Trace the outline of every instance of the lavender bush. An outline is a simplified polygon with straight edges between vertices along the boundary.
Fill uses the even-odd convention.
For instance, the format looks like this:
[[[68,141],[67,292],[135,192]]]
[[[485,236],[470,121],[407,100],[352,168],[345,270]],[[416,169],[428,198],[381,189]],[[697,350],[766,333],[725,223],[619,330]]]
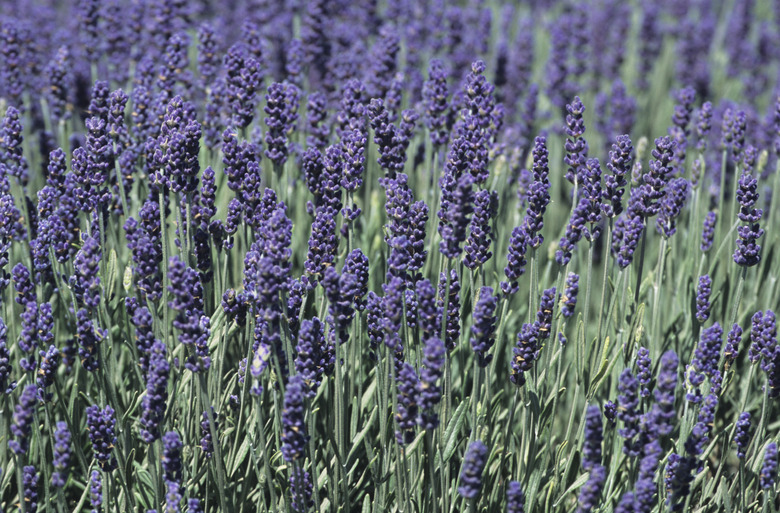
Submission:
[[[759,1],[399,2],[296,2],[111,0],[4,1],[0,10],[0,511],[287,512],[547,512],[776,511],[780,357],[775,313],[780,306],[780,53],[780,2]]]

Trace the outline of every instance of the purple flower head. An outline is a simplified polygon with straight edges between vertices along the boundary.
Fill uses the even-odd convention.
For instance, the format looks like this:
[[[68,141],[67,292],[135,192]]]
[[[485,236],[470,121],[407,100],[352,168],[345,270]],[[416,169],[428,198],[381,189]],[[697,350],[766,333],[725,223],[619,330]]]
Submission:
[[[167,357],[165,344],[155,338],[148,356],[148,368],[146,376],[146,395],[142,398],[141,433],[141,438],[149,445],[160,438],[160,429],[167,405],[168,393],[167,389],[170,369]]]
[[[166,483],[174,482],[181,483],[182,477],[182,453],[183,444],[178,433],[174,431],[168,431],[162,437],[162,447],[161,464],[163,471],[163,478]]]
[[[517,481],[510,481],[507,488],[507,513],[524,513],[525,498],[523,493],[521,484]]]
[[[94,456],[103,471],[108,472],[114,470],[117,466],[117,462],[113,452],[113,448],[116,443],[116,438],[114,432],[116,419],[114,410],[109,405],[102,409],[97,404],[86,408],[87,420],[87,426]]]
[[[514,355],[511,364],[512,373],[509,380],[518,387],[524,385],[526,380],[525,373],[531,370],[536,359],[540,344],[539,328],[537,323],[531,324],[525,322],[517,336],[517,343],[513,350]]]
[[[777,445],[774,441],[766,445],[762,468],[759,475],[760,484],[762,489],[767,490],[776,484],[777,476],[778,456]]]
[[[415,429],[419,406],[418,401],[418,391],[420,388],[420,381],[413,365],[407,362],[402,363],[398,374],[397,381],[398,394],[397,398],[398,410],[395,416],[396,422],[399,429],[396,433],[396,440],[398,444],[402,446],[407,445],[413,441],[415,437]]]
[[[212,427],[215,434],[219,434],[219,416],[212,405],[210,408],[213,420],[213,427],[209,421],[209,416],[207,411],[202,412],[200,427],[201,425],[201,438],[200,443],[201,449],[206,458],[209,459],[213,456],[214,450],[214,441],[212,435]]]
[[[737,455],[739,459],[744,459],[750,440],[750,424],[751,416],[749,412],[745,411],[740,414],[735,429],[734,442],[737,447]]]
[[[242,43],[237,43],[230,47],[224,57],[223,64],[226,74],[226,86],[227,99],[231,109],[232,121],[237,128],[245,128],[253,121],[256,104],[256,97],[258,89],[262,86],[264,76],[259,62],[255,58],[250,57],[247,47]]]
[[[582,182],[582,176],[589,148],[587,142],[583,137],[585,130],[583,115],[585,108],[578,95],[571,103],[566,105],[566,128],[565,132],[568,137],[565,143],[565,148],[566,154],[564,161],[568,166],[565,177],[571,184],[578,184]]]
[[[579,287],[579,276],[574,273],[569,273],[566,279],[566,287],[564,293],[560,298],[562,304],[561,313],[567,318],[571,317],[574,314],[574,310],[576,306],[577,298]]]
[[[602,455],[601,447],[603,436],[603,431],[601,415],[601,409],[596,405],[591,405],[587,408],[585,416],[584,439],[582,453],[582,466],[585,471],[589,471],[595,467],[601,465]]]
[[[442,209],[439,213],[440,220],[439,232],[443,239],[440,245],[440,251],[446,258],[457,258],[462,252],[461,244],[466,239],[466,228],[469,223],[471,214],[474,210],[474,202],[473,179],[470,174],[464,174],[453,183],[451,202],[445,206],[444,199],[442,203]]]
[[[712,127],[713,107],[711,102],[708,101],[703,103],[699,111],[696,127],[696,130],[698,138],[697,149],[700,153],[704,153],[707,148],[708,137]]]
[[[550,184],[548,177],[549,170],[548,161],[548,153],[545,137],[540,136],[535,139],[533,151],[533,171],[534,181],[530,186],[527,193],[528,208],[526,209],[525,226],[531,247],[536,248],[540,247],[544,239],[541,233],[543,226],[543,217],[550,200],[549,190]]]
[[[631,140],[628,135],[618,135],[609,154],[610,159],[606,166],[609,172],[604,178],[605,189],[604,196],[608,201],[604,203],[603,207],[605,215],[609,218],[615,218],[623,212],[623,207],[622,200],[627,182],[625,176],[631,171],[633,156],[633,148]]]
[[[22,470],[23,478],[22,476],[25,510],[31,513],[37,513],[39,476],[34,466],[25,466]]]
[[[764,230],[759,227],[758,222],[762,218],[763,210],[754,208],[759,196],[757,192],[757,180],[749,174],[746,168],[739,179],[736,197],[740,206],[738,217],[745,224],[739,225],[738,232],[737,247],[733,256],[735,262],[740,266],[749,267],[757,265],[760,260],[760,254],[761,246],[757,244],[757,240],[763,236]]]
[[[588,158],[586,162],[582,175],[583,185],[582,198],[588,200],[588,205],[586,213],[586,220],[590,227],[584,230],[584,235],[589,241],[593,241],[599,236],[601,228],[597,225],[601,222],[602,201],[601,177],[602,173],[599,160],[594,158]]]
[[[26,185],[29,179],[28,169],[28,165],[23,153],[23,129],[20,120],[20,113],[16,108],[9,106],[0,126],[0,160],[4,161],[6,165],[6,173],[10,176],[16,177],[22,185]]]
[[[666,238],[671,237],[676,231],[676,222],[687,200],[690,187],[689,182],[683,178],[678,178],[670,181],[667,185],[665,194],[660,202],[660,210],[659,215],[656,221],[656,227],[661,234]]]
[[[751,317],[751,330],[750,334],[751,344],[749,350],[749,361],[754,364],[760,360],[762,356],[762,352],[764,348],[763,327],[763,319],[764,315],[762,311],[758,311]]]
[[[303,457],[308,439],[304,417],[304,399],[306,395],[306,386],[303,376],[298,374],[291,377],[285,391],[284,402],[284,409],[282,413],[282,451],[285,461],[292,463]]]
[[[40,350],[39,355],[41,359],[36,381],[38,388],[39,399],[43,402],[50,402],[54,394],[48,390],[54,383],[55,375],[61,356],[59,349],[55,345],[50,345],[47,351]],[[45,303],[39,307],[39,333],[44,334],[53,333],[53,320],[51,317],[51,304]],[[43,313],[46,309],[45,306],[48,306],[48,318],[51,323],[40,323],[41,317],[44,317]]]
[[[313,484],[309,473],[298,467],[295,466],[290,477],[291,495],[291,504],[293,512],[298,513],[305,513],[311,510],[315,506],[312,497]],[[190,507],[190,513],[193,509]]]
[[[565,232],[559,243],[559,248],[556,252],[555,257],[556,262],[561,266],[567,265],[570,261],[577,244],[581,239],[586,229],[584,224],[588,221],[588,217],[591,207],[591,203],[588,198],[582,197],[573,211],[567,224]]]
[[[96,312],[100,302],[100,292],[101,288],[100,277],[98,276],[101,257],[101,251],[99,241],[95,238],[87,234],[82,234],[83,245],[76,255],[74,261],[75,274],[71,276],[70,283],[79,304],[83,305],[92,312]]]
[[[52,474],[52,486],[58,488],[64,487],[68,478],[69,468],[71,461],[71,434],[65,421],[58,421],[56,425],[54,433],[53,458],[53,465],[55,470]]]
[[[734,323],[728,334],[724,350],[724,356],[726,368],[735,361],[738,356],[742,337],[743,331],[739,324]]]
[[[338,241],[336,234],[336,222],[333,213],[328,208],[317,209],[314,221],[312,225],[307,258],[304,264],[305,271],[315,285],[323,275],[325,268],[333,263],[337,249]]]
[[[709,318],[711,305],[710,304],[710,298],[712,281],[709,275],[704,275],[699,278],[696,300],[696,319],[702,324]]]
[[[342,143],[345,163],[344,174],[340,181],[341,186],[345,191],[354,192],[362,186],[363,182],[363,175],[365,168],[365,149],[367,140],[364,134],[359,130],[351,130],[343,134]]]
[[[35,410],[37,403],[37,386],[31,383],[24,388],[19,398],[19,402],[14,408],[13,418],[10,431],[14,438],[8,442],[9,447],[14,454],[19,455],[26,454],[29,447],[29,438],[33,425]]]
[[[15,389],[17,383],[10,381],[11,369],[12,371],[10,352],[7,343],[7,327],[4,322],[0,318],[0,393],[4,393],[7,395]]]
[[[472,348],[475,352],[479,367],[486,367],[492,361],[493,355],[487,353],[493,345],[495,336],[496,324],[496,311],[498,302],[498,298],[494,295],[492,287],[481,287],[479,294],[479,298],[475,306],[474,313],[474,321],[471,328],[471,342]]]
[[[445,146],[449,138],[447,118],[449,106],[449,93],[447,83],[447,74],[443,64],[439,59],[430,60],[428,71],[429,77],[423,86],[424,112],[424,122],[430,133],[431,141],[435,147]]]
[[[552,316],[556,294],[556,290],[554,286],[553,288],[544,290],[541,296],[540,301],[539,308],[536,315],[536,322],[538,333],[540,339],[548,339],[551,333],[553,317]]]
[[[329,124],[325,122],[328,114],[327,109],[327,99],[325,95],[319,92],[314,92],[308,96],[306,108],[306,125],[307,135],[306,142],[307,146],[321,150],[327,146],[330,133],[330,128]],[[362,142],[365,141],[365,135],[359,131]]]
[[[169,261],[169,289],[171,299],[167,306],[177,313],[172,324],[179,332],[179,340],[185,347],[188,353],[185,366],[193,372],[209,369],[210,363],[208,341],[210,330],[208,324],[208,318],[203,315],[203,292],[198,272],[186,264],[177,256],[172,256]]]
[[[266,116],[264,122],[268,128],[265,134],[265,141],[266,145],[265,154],[277,167],[283,165],[287,158],[288,152],[287,136],[293,129],[298,117],[297,111],[300,92],[297,87],[291,84],[274,82],[268,87],[266,97],[266,105],[264,109]]]
[[[639,382],[634,376],[630,369],[624,369],[620,376],[618,383],[618,390],[620,394],[618,398],[619,409],[617,414],[618,418],[623,424],[623,428],[618,430],[618,434],[624,439],[623,448],[623,452],[628,455],[633,457],[638,455],[639,453],[635,440],[639,432],[639,422],[640,418],[639,403]]]
[[[606,468],[599,464],[592,467],[589,477],[585,484],[581,489],[578,499],[578,506],[577,513],[588,513],[594,509],[598,505],[604,484],[606,480]]]
[[[518,283],[518,279],[524,274],[526,262],[525,256],[528,244],[528,237],[524,226],[520,226],[514,228],[511,234],[508,247],[507,264],[504,270],[507,281],[501,283],[501,289],[503,293],[507,295],[516,293],[519,289]]]
[[[703,381],[705,376],[712,378],[717,370],[718,363],[722,341],[723,331],[719,323],[715,323],[714,325],[702,331],[700,340],[694,353],[694,357],[687,373],[689,383],[695,388],[695,392],[688,392],[687,399],[698,403],[700,394],[698,387]]]
[[[366,67],[366,87],[369,97],[383,99],[386,95],[393,76],[397,70],[397,55],[400,49],[400,42],[399,31],[391,24],[387,24],[382,27],[370,52],[369,61],[370,65]]]
[[[679,361],[675,352],[671,350],[662,355],[654,393],[655,401],[651,410],[650,420],[654,433],[660,436],[666,436],[670,434],[673,428],[673,422],[677,415],[674,408],[675,390],[677,383],[678,365]]]
[[[700,247],[702,252],[707,252],[712,247],[717,219],[717,213],[714,211],[710,211],[706,216],[703,223],[702,236]]]
[[[488,449],[480,440],[471,443],[468,448],[464,457],[460,477],[460,485],[458,488],[458,492],[461,497],[473,500],[477,498],[482,486],[482,475],[489,453]]]
[[[466,241],[464,258],[463,259],[465,267],[473,271],[483,265],[492,255],[490,248],[494,236],[490,225],[498,210],[498,192],[484,189],[478,191],[475,196],[473,215],[471,219],[469,236]]]
[[[426,340],[423,352],[422,366],[420,372],[419,418],[418,423],[423,429],[431,430],[439,426],[439,418],[435,408],[442,398],[442,390],[439,382],[442,377],[446,351],[444,343],[435,335]]]
[[[665,189],[667,184],[674,173],[673,163],[676,142],[667,136],[655,139],[655,147],[652,151],[652,155],[653,159],[649,162],[649,168],[648,172],[642,175],[642,204],[644,217],[651,217],[660,213],[662,208],[661,200],[665,197]]]

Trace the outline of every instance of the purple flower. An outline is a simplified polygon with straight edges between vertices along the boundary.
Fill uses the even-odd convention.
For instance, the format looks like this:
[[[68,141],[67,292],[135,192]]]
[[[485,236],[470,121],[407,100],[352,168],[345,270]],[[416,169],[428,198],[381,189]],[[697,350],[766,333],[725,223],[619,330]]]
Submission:
[[[699,112],[696,126],[696,130],[698,138],[697,149],[702,154],[706,151],[707,147],[708,137],[712,127],[713,106],[711,102],[708,101],[703,103]]]
[[[103,497],[102,490],[102,480],[100,472],[96,470],[93,470],[90,475],[90,503],[93,508],[91,512],[98,513],[102,512]]]
[[[424,346],[422,365],[420,372],[419,414],[418,424],[426,430],[432,430],[437,428],[439,424],[439,419],[435,409],[437,404],[441,401],[442,395],[441,387],[438,382],[442,377],[443,369],[445,361],[446,349],[442,341],[435,335],[427,339]]]
[[[561,266],[567,265],[570,261],[572,257],[572,253],[576,247],[576,245],[582,237],[585,230],[585,224],[588,220],[591,202],[588,198],[582,197],[573,211],[566,227],[565,234],[561,239],[559,244],[559,248],[556,252],[555,257],[556,262]]]
[[[314,507],[314,503],[312,499],[312,494],[313,486],[310,474],[299,467],[294,467],[290,477],[291,495],[291,502],[292,510],[296,513],[305,513],[309,511]],[[299,503],[302,499],[303,503]]]
[[[23,476],[24,504],[25,502],[24,510],[31,513],[37,513],[39,476],[34,466],[25,466],[23,469]]]
[[[55,470],[52,474],[51,480],[53,487],[60,488],[64,487],[67,481],[71,457],[71,434],[65,421],[60,421],[56,423],[54,435],[53,456],[53,465]]]
[[[75,273],[70,277],[70,283],[79,304],[83,305],[91,312],[96,312],[100,303],[100,278],[98,275],[102,252],[101,251],[99,241],[95,238],[87,234],[82,234],[83,245],[76,255],[74,262]]]
[[[634,440],[639,433],[639,422],[640,418],[639,403],[639,383],[630,370],[631,369],[624,369],[620,376],[618,383],[618,390],[620,394],[618,398],[619,409],[617,414],[618,418],[622,422],[624,427],[618,430],[618,434],[624,439],[623,452],[628,455],[634,457],[638,455],[639,453]]]
[[[398,394],[397,395],[397,412],[395,416],[399,431],[396,432],[396,440],[399,445],[403,446],[412,442],[415,437],[415,429],[419,406],[418,399],[418,392],[420,388],[420,382],[417,374],[413,366],[407,362],[402,363],[398,374],[397,381]]]
[[[304,417],[304,400],[306,392],[306,385],[302,376],[298,374],[291,377],[285,390],[284,401],[284,409],[282,415],[282,451],[285,461],[292,463],[303,457],[308,439]]]
[[[763,210],[754,208],[759,196],[757,192],[757,180],[749,174],[748,169],[744,170],[739,180],[736,198],[740,205],[738,216],[743,223],[738,229],[737,247],[733,256],[735,262],[740,266],[749,267],[757,265],[760,260],[760,254],[761,246],[757,244],[757,240],[764,235],[764,230],[759,227],[758,222],[762,218]]]
[[[53,394],[46,390],[54,384],[55,376],[60,359],[60,351],[56,346],[50,345],[47,351],[40,350],[39,355],[41,359],[36,381],[38,388],[39,399],[43,402],[47,402],[51,401]],[[40,308],[39,321],[42,313],[45,309],[44,305],[48,306],[48,317],[52,321],[50,326],[47,326],[48,329],[42,329],[44,326],[39,326],[40,334],[47,334],[53,333],[53,321],[51,318],[51,311],[49,303],[44,303]]]
[[[505,275],[508,281],[501,282],[501,289],[504,294],[514,294],[519,290],[518,279],[524,274],[526,262],[525,255],[527,250],[528,240],[526,229],[522,226],[514,228],[511,234],[508,247],[507,264],[504,270]]]
[[[560,300],[562,304],[561,313],[567,318],[571,317],[574,313],[574,310],[576,306],[577,298],[579,287],[579,276],[574,273],[569,273],[566,279],[566,287],[563,296],[561,296]]]
[[[525,323],[518,334],[516,345],[513,350],[514,357],[511,363],[512,372],[510,377],[510,381],[517,386],[523,386],[526,381],[525,373],[531,370],[536,359],[539,348],[539,328],[537,323],[531,324]]]
[[[737,447],[737,455],[739,459],[744,459],[750,440],[750,424],[751,416],[749,412],[745,411],[740,414],[735,429],[734,442]]]
[[[738,356],[743,330],[736,322],[732,327],[728,334],[724,350],[724,356],[726,368],[735,361]]]
[[[717,213],[714,211],[710,211],[706,216],[703,223],[702,236],[700,247],[702,252],[707,252],[712,247],[717,219]]]
[[[93,405],[86,408],[87,420],[87,426],[94,456],[103,472],[110,472],[117,467],[117,462],[113,453],[113,449],[117,441],[114,433],[115,423],[115,413],[111,406],[107,406],[102,409],[97,405]]]
[[[287,139],[298,118],[297,112],[300,93],[297,87],[291,84],[275,82],[268,86],[264,111],[266,115],[264,122],[268,128],[265,134],[265,141],[266,145],[265,156],[271,160],[275,166],[282,166],[287,158],[288,152]]]
[[[498,207],[498,195],[496,191],[489,191],[484,189],[478,191],[475,196],[473,216],[470,225],[470,232],[465,245],[465,252],[463,260],[465,267],[473,271],[483,265],[492,255],[490,248],[493,236],[490,224],[492,219],[497,215]]]
[[[655,139],[655,147],[652,151],[652,159],[649,164],[649,171],[642,176],[643,185],[641,186],[642,194],[643,217],[651,217],[656,215],[661,212],[662,206],[661,200],[664,198],[666,186],[674,172],[673,166],[675,143],[670,137],[665,136]]]
[[[159,429],[164,417],[168,396],[167,390],[170,368],[167,358],[165,345],[160,341],[155,339],[148,355],[148,370],[146,376],[146,395],[142,398],[141,435],[143,441],[150,444],[161,437]]]
[[[477,358],[477,362],[480,367],[485,367],[493,360],[493,355],[487,353],[493,345],[495,336],[496,324],[496,311],[498,302],[498,298],[494,295],[492,287],[481,287],[479,294],[479,298],[474,309],[474,320],[471,329],[472,336],[470,341]]]
[[[180,483],[182,478],[182,464],[181,453],[183,446],[181,439],[178,433],[174,431],[168,431],[162,437],[162,449],[161,464],[163,471],[163,478],[166,483],[173,482]]]
[[[428,74],[430,78],[423,84],[424,114],[424,122],[430,133],[432,142],[435,147],[440,147],[446,144],[449,138],[449,133],[447,123],[447,117],[449,106],[449,93],[447,83],[447,74],[441,61],[437,59],[432,59],[429,64]]]
[[[460,297],[459,293],[461,289],[459,278],[456,269],[451,269],[449,280],[449,293],[445,299],[447,287],[447,278],[445,273],[441,273],[438,288],[438,301],[440,316],[444,314],[446,300],[446,321],[442,319],[437,323],[441,327],[443,322],[446,322],[445,336],[445,342],[448,352],[453,350],[456,346],[460,337]]]
[[[641,397],[648,397],[650,394],[650,386],[652,378],[651,373],[651,366],[652,364],[648,348],[640,347],[638,350],[636,359],[637,369],[637,377],[641,386]]]
[[[581,489],[578,499],[578,506],[577,513],[589,513],[598,505],[604,484],[606,480],[606,468],[600,465],[595,465],[590,472],[589,478]]]
[[[662,355],[654,393],[655,401],[652,408],[650,417],[654,433],[661,436],[669,435],[672,431],[673,427],[673,421],[678,416],[674,408],[675,390],[677,383],[677,378],[678,358],[674,351],[670,350]]]
[[[307,146],[321,150],[327,146],[330,133],[330,128],[329,124],[325,122],[327,115],[327,99],[324,94],[316,91],[309,95],[307,102],[306,111],[307,118],[306,123],[307,136],[306,141]],[[358,131],[360,139],[365,145],[365,137],[363,133]]]
[[[169,261],[169,291],[171,295],[168,307],[177,312],[172,325],[179,331],[179,340],[188,352],[185,366],[192,372],[209,369],[210,363],[208,340],[210,334],[209,319],[203,315],[203,291],[197,271],[188,266],[177,256],[172,256]]]
[[[603,205],[604,212],[607,217],[612,218],[616,217],[623,212],[622,200],[627,182],[625,176],[631,170],[633,155],[633,148],[631,140],[628,135],[618,135],[609,154],[610,159],[606,166],[609,172],[604,178],[604,182],[605,186],[604,195],[609,201]]]
[[[37,405],[37,387],[33,383],[25,387],[19,398],[19,403],[15,406],[12,423],[10,430],[15,439],[8,442],[9,447],[14,454],[19,455],[26,454],[29,447],[29,438],[33,425],[36,403]]]
[[[20,120],[20,113],[16,108],[9,106],[0,126],[0,160],[4,161],[6,165],[6,173],[17,178],[22,185],[26,185],[29,179],[28,169],[28,165],[23,153],[23,129]]]
[[[245,128],[253,121],[256,102],[256,95],[263,82],[263,74],[260,63],[249,55],[247,48],[243,43],[237,43],[230,47],[224,57],[223,64],[226,74],[227,98],[231,108],[232,120],[236,127]]]
[[[302,377],[308,389],[307,396],[313,398],[321,382],[322,375],[329,373],[335,362],[335,357],[331,353],[325,340],[324,327],[319,318],[315,317],[310,320],[302,320],[296,349],[297,353],[295,364],[296,370]]]
[[[522,489],[521,483],[517,481],[510,481],[507,487],[507,513],[524,513],[525,509],[524,510],[525,498]]]
[[[564,161],[568,167],[565,176],[569,182],[576,185],[582,183],[583,179],[582,175],[586,162],[587,155],[589,147],[587,142],[583,137],[585,130],[583,115],[585,108],[578,95],[575,97],[571,104],[566,104],[566,134],[568,137],[565,143],[566,154]]]
[[[201,425],[201,438],[200,443],[201,449],[206,458],[209,459],[213,456],[214,450],[214,440],[212,436],[212,427],[215,434],[219,434],[219,416],[212,405],[210,408],[213,420],[213,425],[210,424],[207,410],[202,413],[200,427]]]
[[[774,486],[777,479],[778,456],[777,445],[774,441],[766,445],[762,468],[759,475],[760,484],[762,489],[767,490]]]
[[[666,191],[660,202],[660,208],[659,215],[656,221],[656,227],[661,234],[666,238],[671,237],[676,231],[676,222],[687,200],[690,187],[689,182],[683,178],[672,179],[667,185]]]
[[[543,226],[543,217],[550,200],[549,190],[550,184],[548,177],[549,170],[548,159],[549,155],[546,144],[546,138],[540,136],[535,139],[533,151],[533,171],[534,181],[530,186],[527,194],[528,208],[526,209],[525,226],[530,245],[535,249],[541,246],[544,239],[541,234]]]
[[[601,466],[602,454],[601,446],[603,437],[603,430],[601,416],[601,409],[596,405],[591,405],[587,408],[585,416],[584,439],[582,453],[582,466],[585,471],[590,470],[597,466]]]
[[[703,324],[709,317],[710,313],[710,298],[712,281],[708,275],[704,275],[699,278],[696,300],[696,317],[699,322]]]
[[[482,475],[488,456],[488,449],[480,440],[471,443],[468,448],[464,457],[460,477],[460,485],[458,488],[459,495],[464,498],[474,500],[479,494],[482,484]]]
[[[544,290],[540,299],[540,304],[536,316],[536,323],[539,339],[545,339],[549,338],[551,332],[553,319],[552,315],[553,311],[556,294],[556,290],[555,287]]]

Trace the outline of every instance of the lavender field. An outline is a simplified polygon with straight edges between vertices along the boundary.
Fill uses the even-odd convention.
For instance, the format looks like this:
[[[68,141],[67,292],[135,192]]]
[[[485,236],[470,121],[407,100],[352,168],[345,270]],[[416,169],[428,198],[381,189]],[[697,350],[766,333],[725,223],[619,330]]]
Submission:
[[[397,1],[355,0],[4,0],[0,5],[0,512],[584,513],[731,512],[776,513],[780,385],[776,311],[780,305],[780,2],[767,0]]]

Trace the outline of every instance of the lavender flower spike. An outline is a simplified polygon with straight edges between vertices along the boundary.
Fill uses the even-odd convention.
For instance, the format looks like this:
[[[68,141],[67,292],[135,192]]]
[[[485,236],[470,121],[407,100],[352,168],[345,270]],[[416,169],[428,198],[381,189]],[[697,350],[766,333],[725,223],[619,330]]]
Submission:
[[[460,478],[461,485],[458,489],[458,493],[464,498],[473,500],[477,497],[482,486],[482,475],[487,459],[489,451],[487,447],[481,441],[477,440],[469,446],[464,457]]]

